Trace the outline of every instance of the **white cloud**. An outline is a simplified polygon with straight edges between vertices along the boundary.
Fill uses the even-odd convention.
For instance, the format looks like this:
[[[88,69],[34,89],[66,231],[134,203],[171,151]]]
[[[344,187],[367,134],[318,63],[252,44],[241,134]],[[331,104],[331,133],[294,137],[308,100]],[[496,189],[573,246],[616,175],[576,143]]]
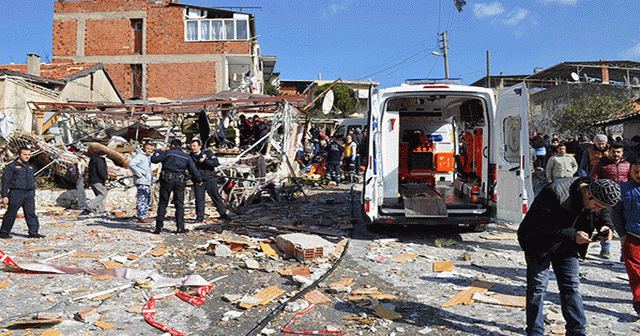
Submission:
[[[490,17],[502,14],[505,11],[504,8],[500,2],[497,1],[490,4],[474,4],[473,9],[475,16],[480,19],[487,17]]]
[[[640,58],[640,43],[636,43],[635,46],[621,52],[619,55],[621,58],[629,60],[632,59],[636,59]]]
[[[542,3],[556,3],[562,5],[573,5],[573,6],[577,4],[578,0],[541,0]]]
[[[346,9],[356,0],[341,0],[343,1],[334,2],[329,5],[330,16],[331,15],[335,14],[338,12]]]
[[[510,12],[507,14],[505,19],[504,19],[500,21],[506,25],[511,26],[512,26],[516,25],[526,18],[530,13],[529,11],[525,9],[520,8]]]

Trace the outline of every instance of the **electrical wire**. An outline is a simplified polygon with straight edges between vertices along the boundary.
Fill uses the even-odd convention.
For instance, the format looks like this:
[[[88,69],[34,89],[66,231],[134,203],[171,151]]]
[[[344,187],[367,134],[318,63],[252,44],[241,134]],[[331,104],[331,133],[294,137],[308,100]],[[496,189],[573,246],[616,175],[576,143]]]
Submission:
[[[350,238],[344,248],[341,256],[331,268],[326,272],[318,279],[285,302],[281,304],[269,313],[258,325],[248,332],[245,336],[254,336],[261,332],[268,324],[282,312],[287,304],[296,300],[300,298],[314,288],[321,282],[329,276],[338,266],[347,254],[347,250],[350,244]]]
[[[413,58],[418,56],[423,53],[427,51],[434,50],[429,48],[425,48],[410,56],[406,58],[402,61],[387,67],[383,69],[359,78],[356,80],[363,80],[377,74],[382,73],[390,69],[398,66],[404,63]]]

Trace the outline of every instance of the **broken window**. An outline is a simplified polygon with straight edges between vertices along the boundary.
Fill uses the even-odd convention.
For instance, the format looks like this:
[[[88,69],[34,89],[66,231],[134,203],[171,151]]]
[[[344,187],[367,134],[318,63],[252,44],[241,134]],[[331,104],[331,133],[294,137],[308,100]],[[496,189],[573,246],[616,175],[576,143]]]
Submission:
[[[131,19],[131,25],[133,29],[134,33],[134,52],[137,54],[142,54],[142,49],[143,49],[142,45],[143,35],[143,20],[141,19]]]
[[[132,84],[132,93],[133,97],[141,98],[142,96],[143,73],[142,64],[131,64]]]

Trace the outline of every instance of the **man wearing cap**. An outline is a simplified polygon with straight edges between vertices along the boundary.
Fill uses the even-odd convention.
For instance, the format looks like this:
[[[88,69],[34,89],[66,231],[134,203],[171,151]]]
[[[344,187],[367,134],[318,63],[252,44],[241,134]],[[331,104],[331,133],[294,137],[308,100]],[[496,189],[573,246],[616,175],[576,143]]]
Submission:
[[[550,273],[550,266],[552,266],[557,279],[563,315],[566,322],[566,335],[585,335],[586,318],[584,313],[582,299],[578,290],[579,282],[579,267],[578,257],[585,258],[589,243],[595,242],[597,238],[591,239],[593,231],[603,234],[601,239],[610,240],[612,236],[611,207],[619,201],[621,192],[618,184],[608,179],[595,180],[589,177],[574,177],[557,181],[547,185],[538,193],[518,230],[518,240],[524,252],[527,265],[526,314],[526,333],[530,336],[541,336],[545,334],[543,311],[543,304]]]
[[[202,179],[199,171],[190,156],[181,149],[182,143],[178,138],[171,141],[171,148],[154,152],[150,159],[152,163],[162,163],[162,169],[160,177],[160,192],[156,220],[156,228],[153,234],[161,234],[164,223],[166,211],[171,194],[173,193],[173,200],[175,208],[175,217],[177,229],[176,233],[186,233],[187,231],[184,226],[184,191],[186,186],[187,176],[186,171],[188,170],[192,177],[195,183],[202,184]]]
[[[103,150],[99,150],[96,154],[91,157],[88,166],[88,182],[95,196],[87,205],[84,213],[95,213],[102,214],[106,212],[104,201],[108,192],[106,185],[108,178],[108,173],[106,161],[107,153]]]
[[[592,147],[585,150],[583,154],[578,172],[580,176],[589,176],[592,170],[595,165],[601,158],[609,155],[608,151],[609,151],[608,139],[606,135],[602,134],[597,134],[593,139],[593,143]]]
[[[2,220],[2,224],[0,228],[0,238],[5,239],[11,239],[10,233],[15,221],[18,210],[22,207],[28,230],[28,237],[33,238],[44,238],[44,235],[39,234],[39,222],[35,210],[35,186],[34,169],[29,163],[32,151],[28,148],[24,147],[19,149],[18,158],[5,167],[2,176],[2,183],[1,192],[3,204],[8,206]]]
[[[338,142],[336,136],[332,136],[329,142],[325,147],[326,157],[326,171],[327,183],[331,180],[335,181],[339,185],[341,181],[341,176],[340,167],[344,150],[344,149]]]
[[[196,211],[196,222],[203,222],[205,214],[205,193],[209,195],[218,212],[220,219],[228,220],[229,218],[226,212],[226,208],[223,200],[219,193],[217,184],[216,167],[220,165],[218,159],[211,149],[202,150],[202,145],[199,139],[193,139],[190,144],[192,151],[190,155],[201,175],[203,180],[203,184],[197,184],[194,186]]]

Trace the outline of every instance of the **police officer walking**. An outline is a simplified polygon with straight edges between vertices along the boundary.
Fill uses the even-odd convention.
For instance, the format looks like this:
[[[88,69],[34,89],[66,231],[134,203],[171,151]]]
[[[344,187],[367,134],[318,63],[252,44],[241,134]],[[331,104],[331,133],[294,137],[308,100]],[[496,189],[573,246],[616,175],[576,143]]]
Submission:
[[[187,231],[184,226],[184,192],[186,185],[187,178],[186,169],[191,174],[195,183],[202,184],[202,181],[200,173],[188,154],[182,151],[181,147],[182,143],[178,138],[171,141],[171,148],[155,152],[151,158],[151,163],[162,163],[162,169],[160,177],[160,194],[157,212],[155,234],[161,233],[163,227],[166,211],[171,193],[173,193],[173,200],[175,208],[175,217],[177,229],[176,233],[186,233]]]
[[[2,199],[2,203],[8,206],[3,218],[0,230],[0,238],[5,239],[11,239],[10,233],[15,221],[18,209],[22,207],[28,228],[28,237],[33,238],[44,238],[44,235],[39,234],[39,222],[35,212],[35,180],[33,168],[28,162],[31,156],[31,149],[24,147],[19,149],[18,158],[4,168],[1,191]]]
[[[219,214],[219,219],[229,219],[229,216],[227,215],[225,205],[218,191],[217,181],[215,168],[220,165],[219,161],[211,149],[202,150],[201,140],[195,139],[191,141],[191,149],[192,151],[190,155],[199,171],[203,180],[203,184],[197,184],[194,186],[195,192],[196,214],[196,222],[203,222],[205,213],[205,192],[209,195]]]

